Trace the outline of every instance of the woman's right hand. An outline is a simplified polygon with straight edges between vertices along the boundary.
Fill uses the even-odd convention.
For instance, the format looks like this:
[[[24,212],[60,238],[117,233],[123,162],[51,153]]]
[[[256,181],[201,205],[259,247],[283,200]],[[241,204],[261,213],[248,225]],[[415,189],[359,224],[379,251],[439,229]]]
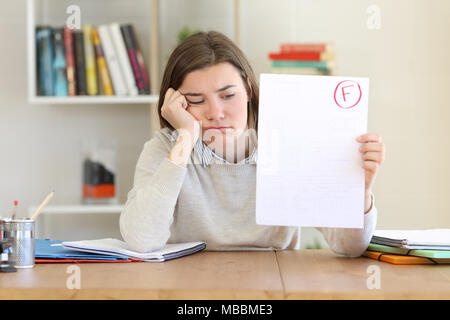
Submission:
[[[166,92],[164,99],[163,105],[161,109],[161,113],[162,117],[168,121],[174,128],[178,130],[180,135],[183,134],[183,135],[187,133],[192,136],[194,145],[198,139],[200,135],[201,129],[201,125],[198,120],[195,119],[194,116],[187,111],[188,103],[185,97],[177,90],[176,92],[173,88],[169,88]]]

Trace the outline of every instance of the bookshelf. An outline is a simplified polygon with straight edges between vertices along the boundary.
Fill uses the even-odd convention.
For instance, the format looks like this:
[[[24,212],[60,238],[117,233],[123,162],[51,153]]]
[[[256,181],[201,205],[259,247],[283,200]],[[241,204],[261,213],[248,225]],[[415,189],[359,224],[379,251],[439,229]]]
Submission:
[[[159,50],[158,27],[159,23],[158,10],[158,0],[152,0],[148,1],[150,5],[149,20],[150,20],[149,41],[149,57],[145,60],[149,74],[152,94],[148,95],[128,96],[78,96],[66,97],[38,96],[36,93],[37,84],[36,83],[36,52],[35,27],[42,23],[51,25],[53,24],[63,26],[65,18],[69,15],[65,10],[60,13],[60,19],[53,21],[51,15],[45,10],[56,3],[61,2],[57,0],[27,0],[27,57],[28,61],[27,65],[28,85],[28,102],[33,105],[38,104],[44,104],[48,105],[55,104],[61,105],[70,104],[123,104],[132,105],[139,104],[150,105],[151,111],[157,103],[159,98],[159,76],[158,72],[159,68]],[[92,7],[106,5],[105,1],[96,0],[92,1],[72,1],[62,4],[57,4],[62,8],[66,5],[76,4],[82,6],[87,5],[90,10]],[[90,21],[89,17],[84,20],[85,12],[81,11],[81,24],[89,23],[94,25],[99,24],[95,21]],[[127,21],[127,13],[134,14],[128,11],[124,14],[124,22]],[[139,38],[139,41],[142,45],[144,39]],[[115,22],[105,20],[101,23]],[[132,15],[127,22],[132,22]],[[117,5],[118,1],[114,1],[113,5]]]
[[[28,101],[32,104],[137,104],[158,103],[158,95],[140,95],[132,97],[124,97],[116,96],[118,97],[98,96],[86,96],[64,97],[57,97],[35,96],[31,97]]]

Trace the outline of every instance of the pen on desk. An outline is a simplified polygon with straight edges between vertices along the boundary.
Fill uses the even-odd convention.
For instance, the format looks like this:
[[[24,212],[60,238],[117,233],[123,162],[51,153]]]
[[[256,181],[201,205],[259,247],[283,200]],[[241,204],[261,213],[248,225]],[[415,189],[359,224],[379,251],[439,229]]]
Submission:
[[[15,218],[17,208],[18,202],[16,199],[14,202],[13,210],[12,208],[11,220],[14,220]]]
[[[44,200],[42,203],[32,216],[31,219],[31,220],[35,220],[40,213],[41,211],[53,196],[54,195],[54,191],[52,191]]]

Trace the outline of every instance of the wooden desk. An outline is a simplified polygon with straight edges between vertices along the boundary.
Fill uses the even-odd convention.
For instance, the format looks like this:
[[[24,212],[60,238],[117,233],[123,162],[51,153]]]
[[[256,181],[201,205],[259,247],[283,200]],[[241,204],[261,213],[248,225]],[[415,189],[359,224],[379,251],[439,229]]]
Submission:
[[[81,289],[67,289],[66,283],[71,274],[67,273],[67,268],[74,264],[38,264],[35,268],[19,270],[15,273],[0,273],[0,299],[450,299],[450,265],[397,266],[367,258],[349,258],[341,257],[328,250],[301,250],[296,251],[264,252],[203,252],[162,263],[125,263],[109,264],[105,263],[79,264],[81,275]],[[367,289],[367,279],[372,275],[367,272],[367,268],[372,265],[379,266],[381,281],[381,289]]]

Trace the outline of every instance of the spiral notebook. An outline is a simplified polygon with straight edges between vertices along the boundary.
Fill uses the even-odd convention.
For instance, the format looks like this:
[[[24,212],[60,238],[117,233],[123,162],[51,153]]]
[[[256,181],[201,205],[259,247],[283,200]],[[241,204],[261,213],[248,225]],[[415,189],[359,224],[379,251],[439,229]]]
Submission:
[[[66,241],[62,242],[62,246],[65,248],[77,251],[87,252],[136,259],[152,262],[161,262],[185,256],[204,250],[206,247],[206,242],[191,242],[171,244],[166,244],[166,246],[158,250],[142,253],[131,250],[127,243],[116,239],[107,238],[103,239],[76,241]]]

